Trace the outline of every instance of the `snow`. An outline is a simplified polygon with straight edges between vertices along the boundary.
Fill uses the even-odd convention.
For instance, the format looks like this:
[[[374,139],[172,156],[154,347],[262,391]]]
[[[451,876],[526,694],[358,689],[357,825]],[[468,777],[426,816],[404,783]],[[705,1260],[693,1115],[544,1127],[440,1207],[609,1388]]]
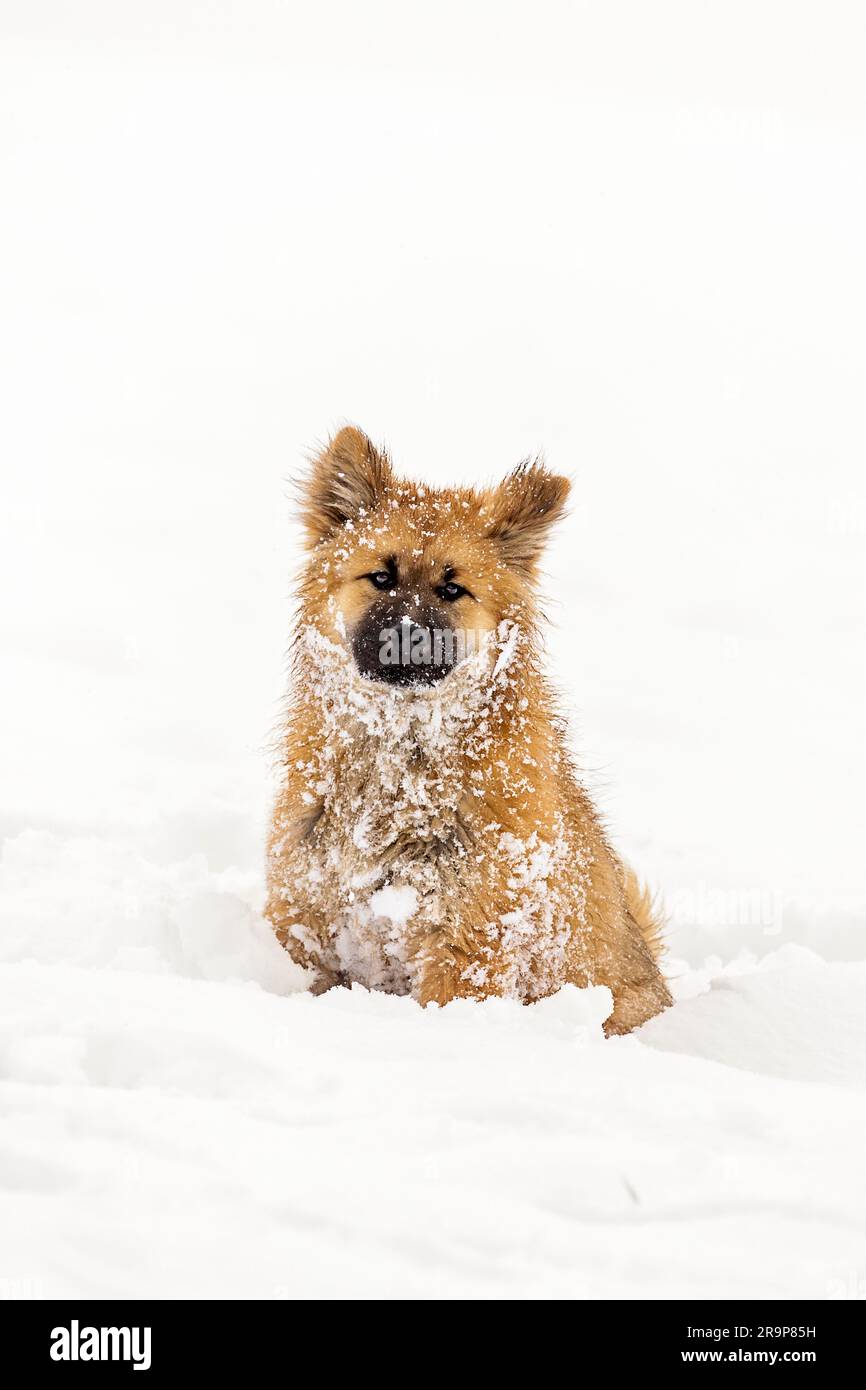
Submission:
[[[539,5],[532,14],[444,4],[431,30],[387,3],[233,10],[157,0],[139,17],[97,0],[35,8],[10,0],[0,21],[2,363],[0,561],[4,717],[0,729],[0,1291],[13,1295],[840,1297],[865,1287],[866,917],[860,789],[866,784],[866,503],[862,414],[866,123],[856,8],[842,5],[815,24],[782,4],[726,6],[723,24],[703,8]],[[668,903],[675,1007],[631,1037],[602,1041],[605,991],[566,991],[525,1009],[507,1000],[422,1011],[409,999],[352,989],[314,997],[261,918],[264,847],[299,535],[289,524],[286,478],[344,417],[390,445],[397,465],[436,484],[487,482],[537,450],[575,479],[573,509],[547,556],[548,653],[581,767],[619,847]],[[398,927],[412,904],[393,893],[376,908]]]
[[[416,890],[410,885],[395,886],[389,883],[372,894],[369,900],[371,908],[375,914],[396,925],[405,925],[416,909],[418,900]]]
[[[862,1148],[866,1133],[864,1034],[849,1031],[865,968],[809,961],[716,981],[710,991],[644,1028],[644,1036],[602,1042],[607,991],[569,989],[528,1009],[508,1000],[422,1011],[406,998],[355,990],[280,998],[255,986],[68,966],[22,964],[0,968],[0,1054],[3,1076],[2,1219],[5,1267],[38,1284],[43,1295],[317,1297],[757,1296],[827,1296],[829,1282],[861,1267],[864,1211]],[[837,1008],[847,1000],[844,1069],[828,1042]],[[796,1041],[807,1020],[817,1036]]]
[[[6,1276],[29,1296],[486,1297],[826,1297],[859,1284],[866,1205],[861,1163],[866,1134],[866,962],[827,962],[799,945],[693,968],[675,960],[677,1005],[629,1038],[604,1041],[601,1026],[612,1004],[607,989],[566,990],[529,1008],[505,999],[421,1011],[410,999],[353,988],[313,998],[258,914],[256,876],[208,871],[202,857],[161,866],[111,843],[28,831],[5,842],[0,878],[3,962],[0,966],[0,1220]],[[405,890],[381,890],[376,910],[398,922],[413,907]]]

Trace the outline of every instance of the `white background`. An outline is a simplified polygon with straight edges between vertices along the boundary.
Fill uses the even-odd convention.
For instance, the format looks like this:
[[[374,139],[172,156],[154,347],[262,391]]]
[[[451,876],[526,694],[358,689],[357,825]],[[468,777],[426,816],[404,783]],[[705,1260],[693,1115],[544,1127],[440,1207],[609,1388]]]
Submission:
[[[866,533],[863,385],[866,366],[866,13],[855,3],[388,3],[3,3],[0,9],[0,413],[3,718],[0,722],[0,955],[6,960],[251,980],[280,989],[292,987],[256,916],[270,786],[267,748],[279,711],[297,546],[286,486],[311,447],[349,419],[389,446],[399,468],[434,482],[490,480],[537,451],[574,479],[574,504],[548,555],[551,666],[571,715],[577,754],[619,844],[669,903],[675,956],[694,965],[800,941],[829,959],[862,959],[866,908],[863,855]],[[67,1054],[43,1019],[23,1074],[63,1081]],[[57,1016],[81,993],[57,977]]]

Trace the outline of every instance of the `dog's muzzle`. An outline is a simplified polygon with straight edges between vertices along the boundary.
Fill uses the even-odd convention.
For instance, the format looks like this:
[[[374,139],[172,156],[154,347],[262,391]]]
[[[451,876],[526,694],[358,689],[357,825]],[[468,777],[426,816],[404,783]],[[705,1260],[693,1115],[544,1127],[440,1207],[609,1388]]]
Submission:
[[[457,663],[459,654],[455,641],[455,632],[443,611],[437,608],[418,609],[408,612],[389,602],[374,604],[356,630],[352,639],[352,651],[359,670],[368,679],[401,685],[433,685],[448,674]]]

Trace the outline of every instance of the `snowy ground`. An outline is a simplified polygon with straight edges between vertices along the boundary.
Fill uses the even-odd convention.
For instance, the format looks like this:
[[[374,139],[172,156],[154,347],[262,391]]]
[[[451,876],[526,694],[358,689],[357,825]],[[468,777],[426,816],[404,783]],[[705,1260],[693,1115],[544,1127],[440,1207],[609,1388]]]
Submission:
[[[567,991],[531,1009],[501,1001],[423,1012],[406,999],[355,991],[282,998],[246,985],[28,963],[0,970],[4,1137],[0,1169],[4,1261],[28,1289],[46,1295],[197,1296],[831,1296],[860,1276],[866,1232],[862,1156],[866,1133],[866,1072],[861,1011],[866,965],[828,965],[792,946],[748,974],[718,975],[710,989],[629,1038],[604,1044],[599,1026],[609,1004],[604,991]]]
[[[0,1294],[863,1296],[866,1291],[866,1020],[866,885],[860,788],[866,783],[866,498],[863,417],[866,208],[862,14],[843,4],[810,23],[807,8],[735,3],[724,8],[573,5],[443,7],[423,32],[401,7],[149,4],[138,19],[101,0],[34,7],[9,0],[0,21],[2,473],[0,561],[4,712],[0,730]],[[550,661],[573,717],[575,748],[617,842],[668,902],[677,1007],[632,1038],[602,1042],[603,997],[569,992],[528,1010],[506,1003],[421,1012],[410,1001],[343,992],[312,1000],[261,922],[261,851],[270,790],[267,748],[279,706],[296,536],[288,524],[284,482],[308,447],[346,417],[390,444],[398,464],[435,482],[490,479],[536,448],[575,479],[575,509],[549,554]]]

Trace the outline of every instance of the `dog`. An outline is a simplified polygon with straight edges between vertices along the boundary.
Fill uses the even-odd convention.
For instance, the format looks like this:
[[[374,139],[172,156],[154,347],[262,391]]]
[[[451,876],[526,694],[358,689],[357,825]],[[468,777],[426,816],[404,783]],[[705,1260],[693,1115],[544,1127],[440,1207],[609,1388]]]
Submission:
[[[513,997],[529,1004],[568,984],[608,986],[614,1000],[605,1033],[625,1034],[672,1003],[659,966],[663,927],[647,892],[614,852],[569,756],[564,725],[541,662],[538,566],[550,528],[563,514],[570,484],[538,462],[523,462],[498,487],[435,489],[397,477],[388,456],[355,427],[345,427],[314,459],[301,487],[301,515],[307,540],[285,720],[280,737],[280,778],[268,848],[268,919],[293,959],[310,972],[313,992],[353,983],[443,1006],[458,998]]]

